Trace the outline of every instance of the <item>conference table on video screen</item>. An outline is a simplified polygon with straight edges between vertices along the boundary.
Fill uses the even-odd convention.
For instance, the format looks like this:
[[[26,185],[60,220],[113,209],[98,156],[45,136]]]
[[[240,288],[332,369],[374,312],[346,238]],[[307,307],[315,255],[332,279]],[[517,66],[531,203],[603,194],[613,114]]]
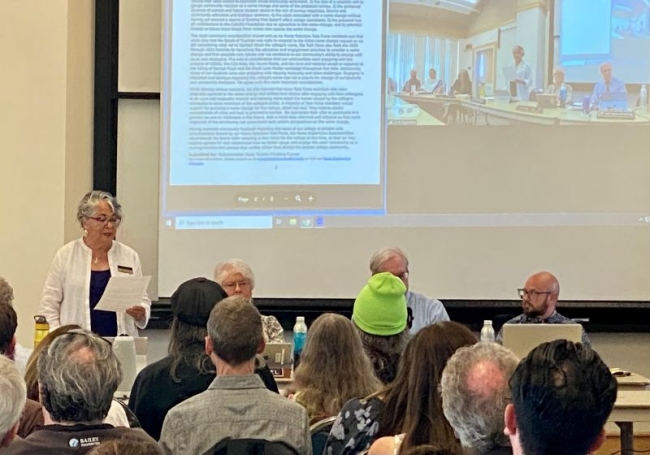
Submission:
[[[538,109],[538,103],[533,101],[498,101],[493,98],[483,98],[481,102],[461,97],[442,96],[429,94],[407,94],[401,93],[398,98],[408,106],[415,106],[433,116],[443,116],[449,118],[446,114],[451,106],[460,107],[459,113],[470,114],[448,119],[455,122],[459,120],[476,125],[482,119],[488,125],[491,118],[513,123],[527,123],[541,125],[605,125],[609,124],[618,125],[650,125],[650,112],[637,108],[630,111],[634,114],[634,118],[599,118],[597,111],[592,110],[588,114],[584,114],[580,108],[572,106],[565,108],[544,108]]]

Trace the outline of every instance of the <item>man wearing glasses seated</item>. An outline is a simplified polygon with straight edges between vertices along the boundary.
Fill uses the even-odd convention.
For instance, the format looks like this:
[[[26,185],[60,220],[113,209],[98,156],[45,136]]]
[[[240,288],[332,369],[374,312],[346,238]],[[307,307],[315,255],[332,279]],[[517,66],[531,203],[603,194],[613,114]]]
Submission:
[[[522,306],[523,314],[512,319],[506,322],[506,324],[520,324],[537,323],[560,324],[573,324],[576,322],[560,314],[556,311],[560,288],[557,278],[549,272],[539,272],[530,276],[526,282],[524,288],[518,290],[519,295],[522,300]],[[582,334],[582,343],[590,347],[590,341],[583,327]],[[501,344],[503,337],[502,330],[500,330],[497,336],[497,341]]]

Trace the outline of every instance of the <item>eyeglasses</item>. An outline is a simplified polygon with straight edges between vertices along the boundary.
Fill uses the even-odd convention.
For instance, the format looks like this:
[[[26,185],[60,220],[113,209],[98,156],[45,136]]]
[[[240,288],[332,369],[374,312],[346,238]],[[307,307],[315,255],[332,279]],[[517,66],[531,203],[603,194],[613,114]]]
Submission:
[[[526,296],[530,298],[530,299],[534,299],[539,295],[548,295],[552,293],[553,292],[547,291],[543,292],[534,290],[528,290],[521,288],[517,290],[518,294],[521,299],[525,298]]]
[[[246,280],[241,280],[243,281],[231,282],[226,282],[221,285],[225,289],[235,289],[238,287],[241,289],[250,287],[251,285],[250,281]]]
[[[86,218],[91,219],[101,224],[106,225],[109,223],[113,224],[114,227],[118,227],[121,223],[121,219],[117,217],[110,217],[110,218],[103,216],[99,216],[101,217],[88,217]]]

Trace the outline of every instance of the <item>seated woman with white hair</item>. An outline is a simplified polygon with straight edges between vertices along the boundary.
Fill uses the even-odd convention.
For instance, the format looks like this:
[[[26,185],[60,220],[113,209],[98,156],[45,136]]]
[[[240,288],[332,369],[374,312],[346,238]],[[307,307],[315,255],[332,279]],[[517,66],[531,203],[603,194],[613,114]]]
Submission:
[[[241,295],[252,300],[252,295],[255,284],[255,277],[251,267],[245,262],[239,259],[231,259],[217,264],[214,271],[214,280],[222,287],[229,297],[233,295]],[[278,320],[273,316],[266,316],[262,315],[262,322],[265,342],[270,343],[280,343],[284,342],[283,329]]]

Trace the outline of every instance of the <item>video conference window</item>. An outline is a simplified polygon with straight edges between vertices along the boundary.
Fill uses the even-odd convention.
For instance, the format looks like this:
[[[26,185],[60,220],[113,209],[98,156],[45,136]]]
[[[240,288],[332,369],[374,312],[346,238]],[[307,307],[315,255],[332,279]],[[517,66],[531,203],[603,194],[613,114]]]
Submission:
[[[561,150],[534,149],[530,134],[522,140],[509,125],[638,126],[650,125],[646,83],[650,74],[650,7],[647,0],[559,0],[526,4],[521,0],[446,0],[438,2],[407,0],[166,0],[162,106],[161,225],[168,230],[266,229],[486,225],[636,223],[646,215],[620,205],[635,198],[591,198],[611,166],[603,159],[589,175],[582,174],[582,160],[552,186],[562,188],[581,174],[587,203],[574,204],[562,197],[550,200],[540,186],[510,187],[522,173],[556,175],[551,159],[542,160],[541,153],[562,161]],[[531,211],[530,204],[518,197],[521,187],[542,204],[537,209],[551,220],[519,216]],[[484,170],[475,161],[487,143],[497,156]],[[489,125],[505,125],[497,135],[483,127]],[[458,133],[475,125],[481,136]],[[607,214],[603,221],[589,218],[588,214]],[[568,129],[556,128],[552,134],[557,137]],[[436,128],[452,124],[462,128]]]
[[[390,124],[399,125],[508,125],[526,123],[545,125],[603,125],[607,123],[649,125],[647,85],[650,75],[650,4],[644,0],[556,0],[549,11],[541,7],[518,10],[516,1],[500,0],[456,0],[425,7],[408,0],[391,0],[390,5],[390,25],[387,52],[387,106]],[[431,30],[427,35],[400,31],[401,26],[416,9],[423,15],[430,18]],[[550,30],[550,14],[556,30]],[[553,64],[547,57],[554,54]]]

